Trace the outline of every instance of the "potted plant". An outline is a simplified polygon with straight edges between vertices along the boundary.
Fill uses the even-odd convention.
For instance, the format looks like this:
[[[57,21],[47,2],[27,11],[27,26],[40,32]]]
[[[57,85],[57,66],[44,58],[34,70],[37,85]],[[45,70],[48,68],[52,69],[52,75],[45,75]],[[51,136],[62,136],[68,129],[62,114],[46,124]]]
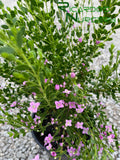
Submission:
[[[114,14],[115,7],[120,5],[118,1],[111,1],[105,0],[99,2],[99,11],[104,5],[103,16],[100,16],[98,20],[94,20],[93,26],[94,32],[90,30],[91,26],[90,21],[87,25],[87,31],[83,30],[83,23],[78,27],[75,26],[72,13],[64,7],[59,7],[59,2],[52,0],[41,1],[37,0],[24,0],[24,2],[18,0],[17,3],[18,7],[4,9],[4,4],[0,1],[0,17],[4,22],[6,24],[1,25],[0,36],[0,56],[4,58],[4,63],[0,63],[0,75],[9,81],[8,85],[0,89],[0,103],[4,104],[4,107],[0,107],[3,114],[0,117],[0,122],[4,124],[6,122],[12,126],[11,131],[7,132],[14,138],[19,138],[20,134],[26,135],[26,131],[31,131],[37,142],[48,150],[52,157],[61,159],[62,155],[66,155],[69,159],[75,160],[82,159],[112,159],[111,153],[115,151],[111,145],[115,143],[116,148],[119,149],[120,146],[118,142],[117,131],[114,125],[110,126],[105,111],[105,105],[99,99],[100,94],[105,98],[111,97],[117,102],[119,102],[119,98],[117,94],[120,90],[120,85],[118,68],[120,61],[119,57],[120,51],[117,51],[117,56],[115,64],[113,61],[115,47],[112,43],[109,49],[110,55],[110,59],[108,65],[103,65],[98,73],[89,67],[95,58],[96,58],[103,53],[99,49],[104,49],[106,41],[112,41],[111,34],[115,32],[120,27],[119,18],[117,23],[111,20],[120,14]],[[56,16],[58,17],[58,21],[61,26],[58,28],[54,21]],[[69,20],[61,18],[64,11],[69,18]],[[75,6],[79,8],[79,2],[75,1]],[[58,7],[58,12],[54,8],[55,3]],[[111,29],[107,31],[106,26],[110,25]],[[39,160],[39,154],[34,158]],[[48,8],[48,2],[51,6]],[[113,77],[112,77],[114,73],[117,74]],[[92,39],[90,39],[91,34],[92,34]]]

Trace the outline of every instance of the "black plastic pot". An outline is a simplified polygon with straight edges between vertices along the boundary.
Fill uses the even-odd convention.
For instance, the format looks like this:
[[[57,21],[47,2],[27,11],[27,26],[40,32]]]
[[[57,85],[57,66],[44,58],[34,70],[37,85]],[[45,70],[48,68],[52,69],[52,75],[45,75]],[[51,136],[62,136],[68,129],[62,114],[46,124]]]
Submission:
[[[32,136],[37,144],[44,150],[46,150],[50,155],[50,151],[46,149],[46,147],[44,145],[44,139],[50,132],[52,136],[53,134],[53,130],[54,132],[55,128],[57,125],[56,124],[54,125],[49,126],[45,129],[47,130],[45,131],[43,136],[41,136],[41,132],[37,132],[33,130],[32,132],[31,130]],[[44,120],[42,125],[44,126],[48,124],[47,123],[51,121],[51,117],[52,116],[48,115],[46,120]],[[51,143],[54,148],[57,148],[58,146],[56,142],[53,142]],[[62,160],[71,160],[73,160],[69,158],[69,159],[64,155],[62,156]],[[35,116],[34,112],[32,115],[32,118],[36,117]],[[87,141],[88,139],[89,141],[90,137],[88,134]],[[68,148],[63,148],[63,150],[64,150]],[[52,158],[49,160],[53,160],[53,158]],[[44,109],[41,111],[44,112]],[[58,142],[60,142],[59,140]],[[62,132],[62,129],[61,130]],[[60,134],[61,136],[61,133]]]
[[[44,139],[50,132],[52,136],[53,134],[53,130],[55,130],[55,128],[57,125],[56,124],[54,125],[49,126],[45,129],[47,130],[45,131],[43,136],[41,136],[41,132],[37,132],[33,130],[34,131],[31,131],[32,136],[37,144],[44,150],[46,150],[50,155],[50,151],[46,149],[46,147],[44,145]],[[49,122],[51,121],[51,116],[49,115],[46,120],[44,120],[42,125],[44,126]],[[56,142],[53,142],[51,143],[54,148],[57,148],[58,146]],[[68,160],[68,159],[64,154],[62,157],[62,160]],[[35,118],[35,113],[33,113],[32,116],[32,118]],[[50,160],[53,160],[55,158],[50,158]],[[57,158],[56,160],[58,160]],[[44,112],[44,109],[43,110]]]

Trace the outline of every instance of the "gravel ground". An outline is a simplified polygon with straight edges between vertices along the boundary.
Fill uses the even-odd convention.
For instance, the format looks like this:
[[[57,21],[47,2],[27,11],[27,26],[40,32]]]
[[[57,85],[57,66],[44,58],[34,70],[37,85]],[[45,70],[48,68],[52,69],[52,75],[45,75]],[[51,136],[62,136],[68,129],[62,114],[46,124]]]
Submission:
[[[25,137],[21,136],[20,137],[19,139],[11,139],[7,133],[9,131],[10,127],[8,124],[4,125],[0,124],[0,160],[31,160],[36,156],[34,155],[39,154],[40,156],[40,160],[49,160],[49,154],[45,151],[40,148],[39,147],[34,141],[30,132],[27,133]],[[113,101],[110,97],[108,100],[106,100],[101,97],[101,101],[106,105],[106,112],[110,121],[110,123],[115,125],[118,128],[119,144],[120,142],[120,104],[115,104],[114,99]],[[113,41],[111,42],[107,42],[104,50],[102,50],[103,54],[97,58],[95,59],[93,64],[91,64],[91,69],[99,70],[102,64],[107,64],[109,58],[109,54],[108,49],[109,48],[111,43],[114,43],[115,47],[116,45],[116,50],[120,50],[120,30],[117,30],[117,33],[112,35],[113,39]],[[10,0],[12,1],[6,0],[2,0],[5,4],[5,6],[13,6],[16,4],[16,0]],[[120,160],[120,149],[119,152],[115,151],[117,152],[113,155],[113,159],[116,160]],[[5,86],[5,82],[3,78],[1,76],[0,78],[0,85]],[[69,3],[73,6],[73,3]]]

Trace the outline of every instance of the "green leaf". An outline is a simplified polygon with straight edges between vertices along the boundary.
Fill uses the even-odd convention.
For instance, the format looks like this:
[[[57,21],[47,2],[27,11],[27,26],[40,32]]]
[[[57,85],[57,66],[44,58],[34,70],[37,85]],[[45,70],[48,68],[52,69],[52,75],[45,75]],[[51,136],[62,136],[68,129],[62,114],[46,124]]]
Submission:
[[[10,61],[15,61],[16,59],[14,55],[13,54],[9,54],[4,52],[1,54],[2,57]]]
[[[23,36],[25,31],[25,27],[23,26],[17,34],[16,39],[18,47],[21,48],[23,41]]]
[[[23,75],[23,74],[17,72],[13,72],[13,76],[18,79],[26,79]]]
[[[13,135],[13,133],[11,132],[7,132],[11,138]]]
[[[17,66],[16,65],[15,70],[20,70],[21,71],[30,69],[29,70],[31,69],[27,66],[29,65],[22,64]]]
[[[117,25],[113,28],[116,29],[120,28],[120,25]]]
[[[10,28],[6,25],[2,25],[0,26],[4,29],[7,29]]]
[[[15,53],[15,52],[11,47],[7,46],[3,47],[0,48],[0,53],[4,53],[2,52],[9,53]]]

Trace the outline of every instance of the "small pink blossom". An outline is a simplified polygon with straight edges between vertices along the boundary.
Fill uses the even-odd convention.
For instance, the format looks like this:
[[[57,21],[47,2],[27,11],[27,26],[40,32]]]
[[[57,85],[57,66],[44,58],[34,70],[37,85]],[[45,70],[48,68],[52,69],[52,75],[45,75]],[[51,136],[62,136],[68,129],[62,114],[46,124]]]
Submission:
[[[45,66],[47,62],[48,64],[48,60],[46,59],[44,63]]]
[[[70,94],[72,92],[68,90],[66,88],[63,92],[63,93]]]
[[[56,157],[57,153],[56,155],[56,152],[52,151],[54,152],[51,152],[51,155],[54,157]]]
[[[103,139],[103,137],[100,133],[99,137],[102,141]]]
[[[110,143],[114,141],[113,140],[112,135],[108,136],[107,137],[107,138]]]
[[[77,40],[81,43],[82,42],[82,38],[80,38]]]
[[[107,136],[107,133],[105,132],[102,133],[106,136]]]
[[[60,84],[60,88],[61,87],[64,85]]]
[[[55,90],[59,90],[60,88],[60,87],[57,83],[55,86]]]
[[[47,83],[47,80],[49,79],[45,79],[45,83]]]
[[[72,95],[76,96],[78,94],[75,93]]]
[[[74,72],[71,73],[71,78],[75,78],[75,76],[76,76]]]
[[[96,39],[96,44],[99,44],[101,42],[97,40]]]
[[[68,103],[65,103],[65,106],[68,106]]]
[[[26,84],[27,81],[24,81],[23,84],[23,85],[27,85]]]
[[[36,93],[34,92],[31,93],[33,94],[31,95],[36,96]]]
[[[40,160],[39,157],[39,155],[36,155],[34,159],[31,160]]]
[[[77,122],[75,125],[75,126],[78,130],[79,128],[82,129],[83,129],[83,122],[79,123],[81,122]]]
[[[64,104],[63,100],[59,100],[61,101],[55,101],[56,109],[63,108],[64,108],[64,107],[63,103]]]
[[[68,126],[72,126],[71,122],[72,124],[72,120],[66,120],[66,122],[65,126],[67,127]]]
[[[49,145],[45,148],[48,150],[49,150],[53,147],[52,146],[50,142]]]
[[[75,28],[75,24],[74,23],[73,28]]]
[[[45,144],[46,146],[46,144],[51,142],[53,138],[53,136],[49,133],[47,137],[46,136],[44,140]]]
[[[60,76],[64,79],[64,75]]]
[[[88,132],[89,128],[87,128],[83,127],[83,129],[82,133],[84,134],[88,134]]]
[[[65,137],[63,136],[65,135],[61,135],[61,138]]]
[[[77,117],[77,114],[74,114],[75,117]]]
[[[34,126],[29,127],[32,129],[34,129]]]
[[[63,145],[63,143],[58,144],[62,147]]]
[[[111,125],[109,126],[105,126],[106,130],[106,131],[111,132],[112,132],[112,126]]]
[[[15,107],[17,103],[15,100],[10,106],[11,107]]]
[[[69,12],[71,11],[67,10],[68,13],[71,13]]]
[[[68,154],[69,152],[70,157],[75,156],[75,153],[76,149],[72,147],[71,147],[67,149]]]
[[[101,124],[100,127],[103,128],[103,124]]]
[[[50,83],[53,83],[53,79],[52,80],[51,78]]]
[[[84,108],[78,107],[80,108],[76,109],[77,114],[78,113],[82,113],[84,110]]]
[[[66,82],[63,82],[63,88],[65,88]]]
[[[85,66],[85,63],[82,63],[83,66]]]
[[[100,148],[99,152],[98,150],[98,154],[101,154],[103,150],[103,148]]]
[[[35,103],[36,102],[31,102],[30,104],[30,108],[29,106],[28,111],[33,112],[31,113],[36,113],[38,108],[40,104],[39,102]]]
[[[68,105],[69,103],[69,108],[72,109],[72,108],[76,108],[75,104],[77,103],[73,102],[69,102]]]

